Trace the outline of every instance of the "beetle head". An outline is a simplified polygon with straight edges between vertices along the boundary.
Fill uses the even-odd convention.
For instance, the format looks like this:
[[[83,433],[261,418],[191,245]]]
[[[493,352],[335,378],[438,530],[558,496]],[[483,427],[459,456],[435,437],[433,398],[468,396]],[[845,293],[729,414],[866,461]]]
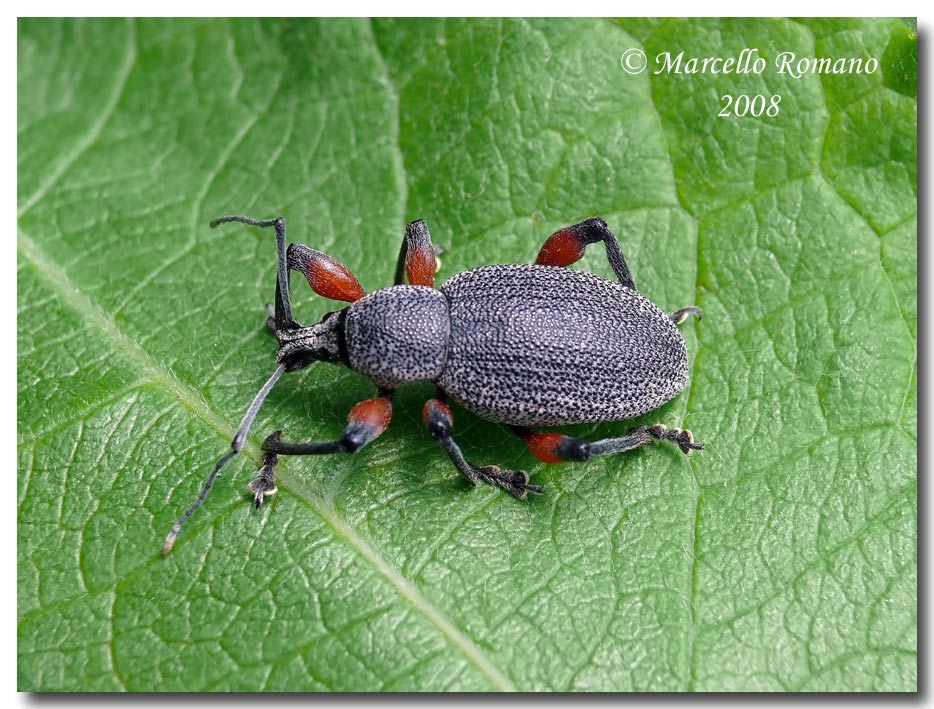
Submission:
[[[344,331],[346,308],[339,311],[328,313],[316,324],[308,327],[300,326],[276,331],[276,336],[279,342],[280,348],[276,356],[276,362],[285,365],[287,373],[300,370],[317,361],[346,364],[346,349]]]

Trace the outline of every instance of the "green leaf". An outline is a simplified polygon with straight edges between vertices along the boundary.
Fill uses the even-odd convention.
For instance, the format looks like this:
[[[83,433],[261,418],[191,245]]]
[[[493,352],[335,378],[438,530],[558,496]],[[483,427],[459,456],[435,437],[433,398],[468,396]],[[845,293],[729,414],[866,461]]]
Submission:
[[[916,343],[917,156],[916,38],[895,20],[671,20],[226,21],[20,20],[18,47],[18,680],[19,690],[915,690],[917,686]],[[244,492],[259,463],[259,440],[277,427],[293,438],[333,439],[353,404],[372,395],[373,387],[355,373],[322,365],[286,378],[266,401],[243,455],[226,469],[166,560],[159,554],[164,536],[225,449],[250,399],[274,367],[262,306],[274,295],[275,251],[272,233],[234,225],[211,231],[207,220],[226,213],[287,217],[290,237],[341,259],[370,291],[390,283],[405,221],[425,217],[444,254],[442,277],[485,263],[530,261],[550,231],[597,213],[619,234],[640,290],[668,311],[696,302],[704,321],[683,325],[693,366],[690,390],[641,420],[690,427],[708,448],[688,460],[671,445],[564,467],[539,464],[506,430],[458,410],[454,433],[473,461],[529,470],[546,494],[524,502],[485,486],[468,490],[420,422],[429,384],[400,389],[390,430],[357,456],[285,459],[279,468],[279,496],[257,513]],[[762,74],[629,75],[619,65],[626,49],[730,57],[751,46],[769,63]],[[782,50],[800,56],[877,57],[881,69],[871,74],[780,76],[772,63]],[[776,117],[717,117],[726,93],[783,97]],[[309,321],[332,307],[297,284],[297,314]],[[623,434],[631,423],[569,427],[573,434],[597,438]],[[579,266],[609,276],[604,256],[593,248]]]

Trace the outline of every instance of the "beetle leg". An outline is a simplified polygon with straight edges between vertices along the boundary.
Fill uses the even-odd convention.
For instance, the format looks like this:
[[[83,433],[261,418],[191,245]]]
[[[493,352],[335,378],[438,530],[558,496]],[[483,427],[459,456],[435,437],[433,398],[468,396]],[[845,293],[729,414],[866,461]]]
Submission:
[[[559,230],[550,236],[543,245],[536,259],[535,264],[566,267],[580,260],[583,256],[587,245],[603,241],[608,260],[619,281],[624,286],[636,291],[635,284],[616,237],[602,218],[594,217]]]
[[[328,255],[298,243],[293,243],[288,246],[287,258],[288,268],[302,273],[315,293],[329,299],[350,302],[354,302],[362,298],[365,293],[355,276],[341,263]]]
[[[696,316],[698,320],[702,319],[702,311],[695,306],[687,306],[676,311],[670,315],[670,319],[677,325],[682,323],[686,319],[688,315],[692,315]]]
[[[594,456],[625,452],[646,445],[651,445],[656,440],[666,440],[677,444],[685,455],[692,450],[702,450],[705,444],[695,442],[691,430],[667,429],[662,423],[651,426],[638,426],[622,437],[604,439],[593,442],[556,433],[536,433],[527,427],[515,426],[510,427],[526,444],[533,455],[546,463],[556,463],[587,460]]]
[[[267,316],[265,322],[267,328],[275,335],[276,329],[275,310],[273,305],[270,303],[266,303],[265,308],[266,314]]]
[[[572,437],[557,433],[535,433],[530,428],[519,426],[510,426],[511,430],[524,441],[532,454],[540,460],[547,463],[557,463],[573,461],[584,461],[592,457],[591,443],[585,440]]]
[[[453,424],[453,414],[445,402],[438,398],[427,401],[423,410],[423,418],[426,426],[434,438],[438,441],[462,476],[473,486],[480,481],[503,488],[520,499],[524,499],[529,492],[539,494],[543,491],[541,486],[528,484],[529,476],[525,471],[502,470],[497,466],[478,466],[466,460],[460,448],[450,435]]]
[[[261,507],[265,497],[275,494],[276,490],[274,475],[274,469],[280,455],[312,455],[336,453],[354,453],[374,440],[387,429],[392,413],[391,400],[394,392],[390,390],[380,390],[379,396],[359,403],[352,408],[348,415],[348,423],[338,439],[330,441],[312,441],[297,443],[281,441],[281,431],[277,431],[266,438],[261,447],[264,453],[263,465],[255,478],[248,486],[249,491],[253,494],[256,507]]]
[[[444,251],[433,247],[427,223],[421,219],[410,223],[406,226],[405,233],[398,258],[394,281],[395,285],[403,284],[406,277],[411,285],[418,285],[434,287],[434,277],[440,266],[437,256]]]
[[[254,499],[255,506],[259,509],[266,497],[274,495],[278,491],[275,482],[275,476],[274,469],[278,462],[278,454],[266,452],[263,457],[263,465],[254,480],[247,486]],[[277,431],[274,435],[278,441],[281,432]]]
[[[699,451],[704,449],[704,444],[694,441],[693,433],[689,430],[675,428],[669,429],[663,424],[657,424],[650,426],[640,426],[633,429],[624,437],[605,439],[591,443],[591,455],[598,455],[610,454],[633,449],[642,445],[651,444],[656,440],[665,440],[677,444],[681,451],[686,454],[693,450]]]
[[[303,274],[314,292],[327,298],[349,302],[353,302],[363,297],[365,293],[356,278],[344,265],[327,255],[296,243],[286,245],[286,221],[281,217],[270,220],[259,220],[240,215],[227,215],[211,220],[210,227],[214,228],[221,224],[235,222],[263,228],[274,227],[277,241],[278,264],[274,320],[274,330],[286,330],[300,327],[292,318],[289,271],[296,270]]]

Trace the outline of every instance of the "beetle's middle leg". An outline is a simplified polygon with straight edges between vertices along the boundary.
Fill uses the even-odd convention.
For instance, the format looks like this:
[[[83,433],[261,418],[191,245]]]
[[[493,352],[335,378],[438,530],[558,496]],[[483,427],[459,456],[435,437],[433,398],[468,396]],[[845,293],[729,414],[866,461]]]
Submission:
[[[281,441],[281,431],[277,431],[266,438],[262,446],[264,454],[262,467],[255,478],[248,486],[249,491],[253,494],[256,507],[260,507],[266,497],[276,493],[274,470],[280,455],[314,455],[336,453],[355,453],[382,434],[388,426],[392,413],[392,390],[380,390],[379,396],[359,403],[352,408],[348,415],[348,423],[338,439],[330,441],[312,441],[297,443]]]
[[[418,285],[434,287],[434,276],[440,268],[440,262],[437,257],[444,252],[444,249],[433,245],[427,224],[424,220],[417,220],[407,224],[403,241],[400,248],[395,274],[394,285],[402,285],[407,277],[410,285]]]
[[[546,463],[557,463],[575,461],[585,461],[595,456],[619,453],[635,449],[645,445],[651,445],[657,440],[665,440],[677,444],[683,453],[688,454],[692,450],[702,450],[705,444],[694,441],[692,431],[685,429],[669,429],[662,424],[656,424],[652,426],[638,426],[624,436],[599,440],[593,442],[556,433],[535,433],[529,428],[521,426],[510,426],[511,430],[524,441],[533,455]]]
[[[460,448],[450,435],[453,424],[453,415],[447,404],[443,401],[439,391],[439,398],[429,400],[425,405],[423,411],[423,418],[426,426],[434,438],[438,441],[462,476],[473,486],[480,481],[503,488],[522,500],[529,492],[539,494],[543,491],[541,486],[528,484],[529,476],[525,471],[502,470],[497,466],[478,466],[466,460]]]

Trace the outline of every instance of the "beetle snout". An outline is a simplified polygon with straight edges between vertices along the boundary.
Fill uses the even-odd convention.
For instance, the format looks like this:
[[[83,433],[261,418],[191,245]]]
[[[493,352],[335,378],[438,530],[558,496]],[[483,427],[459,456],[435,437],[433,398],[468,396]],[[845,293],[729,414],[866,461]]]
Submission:
[[[286,366],[286,371],[291,372],[304,368],[316,361],[322,361],[341,364],[345,364],[343,338],[344,320],[347,308],[342,310],[326,314],[319,323],[311,326],[277,330],[276,334],[280,347],[276,357],[277,362]]]
[[[286,372],[292,372],[302,369],[318,359],[315,352],[315,348],[317,337],[314,327],[303,327],[289,330],[277,330],[276,334],[280,347],[276,357],[277,362],[286,366]]]

